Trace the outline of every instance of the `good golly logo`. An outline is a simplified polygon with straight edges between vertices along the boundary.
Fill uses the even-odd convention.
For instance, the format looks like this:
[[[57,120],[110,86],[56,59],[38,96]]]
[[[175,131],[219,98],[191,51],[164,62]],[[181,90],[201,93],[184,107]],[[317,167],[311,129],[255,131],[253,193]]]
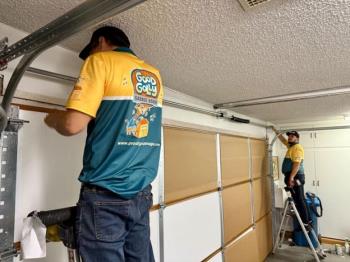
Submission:
[[[159,95],[160,83],[159,79],[158,78],[154,73],[144,70],[140,69],[137,69],[133,71],[131,76],[134,89],[134,94],[135,102],[138,103],[144,103],[152,105],[157,105],[157,99]]]

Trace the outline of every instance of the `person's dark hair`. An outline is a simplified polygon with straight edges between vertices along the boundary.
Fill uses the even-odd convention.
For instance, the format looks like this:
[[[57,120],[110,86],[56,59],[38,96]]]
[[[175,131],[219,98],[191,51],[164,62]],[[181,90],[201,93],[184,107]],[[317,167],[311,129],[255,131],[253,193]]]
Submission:
[[[126,34],[120,29],[116,27],[112,26],[104,26],[95,30],[88,45],[80,52],[79,57],[84,60],[90,55],[91,50],[97,46],[100,37],[103,36],[109,44],[114,45],[120,47],[124,47],[129,48],[130,46],[130,42]]]

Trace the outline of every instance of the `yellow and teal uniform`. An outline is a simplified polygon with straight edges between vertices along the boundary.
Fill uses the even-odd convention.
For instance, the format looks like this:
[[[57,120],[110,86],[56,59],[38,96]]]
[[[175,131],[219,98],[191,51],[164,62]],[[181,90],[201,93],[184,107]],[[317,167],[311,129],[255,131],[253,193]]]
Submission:
[[[303,147],[299,144],[297,144],[290,146],[291,145],[286,145],[288,148],[287,152],[282,165],[282,173],[286,174],[291,173],[294,161],[295,162],[300,163],[300,166],[297,174],[304,174],[304,163],[303,165],[304,159],[304,151]]]
[[[158,70],[140,59],[129,48],[118,48],[114,51],[98,52],[88,57],[82,67],[80,76],[68,100],[66,108],[76,110],[84,113],[94,118],[89,124],[83,160],[83,168],[79,178],[81,182],[103,187],[123,197],[128,199],[133,197],[151,183],[157,175],[161,143],[161,129],[163,90],[160,74]]]

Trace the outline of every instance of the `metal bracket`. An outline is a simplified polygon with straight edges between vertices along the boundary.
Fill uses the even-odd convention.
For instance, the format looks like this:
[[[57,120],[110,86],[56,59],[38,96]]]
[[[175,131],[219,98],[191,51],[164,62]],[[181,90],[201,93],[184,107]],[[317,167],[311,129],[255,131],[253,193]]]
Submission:
[[[25,123],[30,123],[29,121],[16,118],[11,118],[8,120],[8,124],[5,130],[5,131],[10,132],[18,132],[18,131],[24,124]]]
[[[21,254],[20,251],[19,247],[18,249],[14,244],[14,246],[6,250],[1,251],[0,254],[0,262],[4,261],[12,261],[12,258],[16,257]]]
[[[29,123],[29,121],[20,119],[18,118],[18,114],[19,108],[17,107],[11,107],[10,110],[9,116],[5,130],[7,132],[18,132],[18,131],[24,124],[25,123]]]
[[[0,154],[1,161],[0,162],[0,261],[9,262],[13,261],[13,257],[19,254],[18,248],[13,244],[14,238],[15,201],[16,191],[16,179],[18,132],[18,131],[26,121],[18,119],[19,113],[19,107],[11,107],[9,113],[9,118],[6,130],[1,133]]]

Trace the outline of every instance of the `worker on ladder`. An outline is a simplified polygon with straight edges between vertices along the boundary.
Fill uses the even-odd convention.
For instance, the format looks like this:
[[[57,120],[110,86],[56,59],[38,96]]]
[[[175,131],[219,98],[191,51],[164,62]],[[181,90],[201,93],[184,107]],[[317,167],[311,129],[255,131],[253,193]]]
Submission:
[[[90,42],[79,55],[84,61],[79,78],[67,102],[67,110],[63,112],[55,112],[48,115],[45,120],[46,124],[64,136],[75,135],[88,127],[82,170],[79,179],[82,183],[75,224],[77,246],[79,254],[84,262],[138,261],[143,262],[154,262],[154,257],[150,237],[149,211],[152,206],[151,182],[156,178],[159,163],[161,144],[161,127],[163,90],[159,71],[136,56],[130,48],[129,39],[123,31],[113,26],[104,26],[94,32]]]
[[[287,151],[282,165],[282,172],[285,176],[284,181],[287,187],[292,188],[291,193],[294,202],[306,229],[309,231],[312,226],[308,209],[306,204],[304,192],[305,177],[304,170],[304,151],[303,147],[299,143],[299,139],[300,135],[297,131],[293,131],[287,132],[288,140],[274,128],[273,129],[277,136],[278,135],[279,140],[287,147]]]

